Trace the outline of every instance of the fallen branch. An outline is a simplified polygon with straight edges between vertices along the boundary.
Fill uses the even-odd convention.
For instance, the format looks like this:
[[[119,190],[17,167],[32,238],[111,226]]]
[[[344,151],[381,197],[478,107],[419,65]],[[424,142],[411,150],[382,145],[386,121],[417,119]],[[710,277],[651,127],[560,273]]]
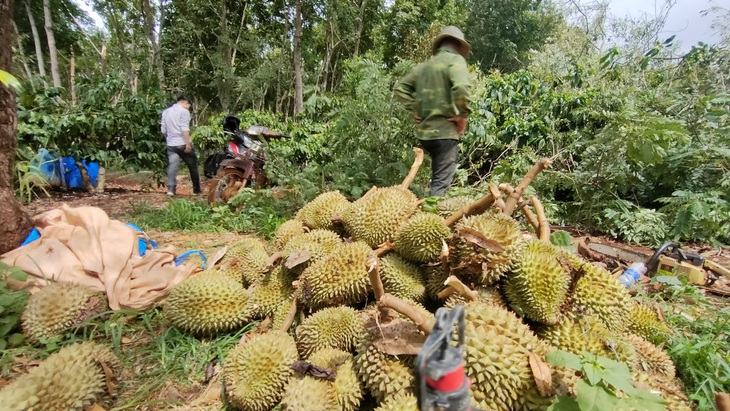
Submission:
[[[478,300],[478,296],[477,292],[472,290],[462,282],[455,276],[449,276],[444,284],[454,289],[458,293],[463,296],[466,300],[470,302]]]
[[[536,234],[540,233],[539,232],[539,221],[535,215],[529,207],[525,206],[520,210],[530,224],[533,228]],[[509,196],[513,193],[515,189],[508,183],[504,183],[499,186],[500,190]],[[517,200],[522,203],[527,202],[521,197]]]
[[[405,301],[386,293],[381,298],[378,303],[378,307],[386,307],[394,310],[411,320],[418,328],[420,330],[426,334],[429,334],[433,328],[435,322],[434,318],[430,318]]]
[[[453,214],[445,220],[445,224],[449,227],[453,226],[453,224],[460,220],[463,217],[467,217],[471,215],[477,214],[477,210],[485,210],[492,206],[496,200],[494,196],[490,193],[478,200],[464,207]]]
[[[384,288],[379,271],[379,260],[376,255],[372,255],[367,258],[366,264],[370,281],[372,286],[376,301],[380,301],[385,294]],[[397,317],[396,313],[388,308],[379,306],[379,311],[382,322],[386,323],[391,321]]]
[[[423,162],[424,158],[424,153],[423,149],[414,146],[413,150],[415,154],[415,158],[408,175],[406,177],[401,184],[400,187],[407,190],[411,184],[414,180]]]
[[[538,219],[539,223],[539,227],[538,236],[540,240],[545,242],[550,243],[550,236],[551,232],[549,223],[548,223],[542,203],[535,196],[531,196],[530,200],[537,214]]]
[[[542,158],[530,169],[507,199],[505,205],[504,214],[511,215],[513,211],[524,191],[531,183],[539,173],[550,165],[551,160],[547,158]]]

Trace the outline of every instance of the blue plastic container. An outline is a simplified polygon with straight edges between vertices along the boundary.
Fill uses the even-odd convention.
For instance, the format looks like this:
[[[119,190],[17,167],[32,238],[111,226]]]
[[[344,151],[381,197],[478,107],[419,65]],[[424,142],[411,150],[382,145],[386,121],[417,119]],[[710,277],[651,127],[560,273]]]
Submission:
[[[64,172],[66,187],[71,188],[83,188],[83,182],[80,170],[76,165],[74,157],[64,157],[62,160],[62,165]],[[92,186],[97,187],[97,182],[99,171],[99,162],[91,162],[84,160],[83,163],[87,170]]]
[[[56,187],[63,185],[63,175],[61,171],[61,164],[57,155],[50,152],[46,148],[41,148],[35,156],[30,160],[31,166],[38,168],[48,181],[51,186]]]

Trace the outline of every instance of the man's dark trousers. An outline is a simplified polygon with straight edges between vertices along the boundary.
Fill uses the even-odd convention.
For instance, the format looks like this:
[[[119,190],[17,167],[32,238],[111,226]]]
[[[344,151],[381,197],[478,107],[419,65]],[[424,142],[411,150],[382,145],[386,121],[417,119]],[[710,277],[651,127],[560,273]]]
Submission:
[[[430,196],[444,197],[447,190],[452,183],[459,158],[459,141],[455,139],[437,139],[435,140],[421,140],[421,143],[426,152],[428,152],[432,160],[432,175],[430,185]]]
[[[197,157],[194,150],[187,154],[185,151],[185,145],[181,146],[167,146],[167,151],[169,163],[168,170],[168,190],[175,194],[176,186],[176,176],[180,161],[181,160],[185,163],[189,170],[193,186],[193,191],[197,194],[202,193],[200,185],[200,180],[197,161]]]

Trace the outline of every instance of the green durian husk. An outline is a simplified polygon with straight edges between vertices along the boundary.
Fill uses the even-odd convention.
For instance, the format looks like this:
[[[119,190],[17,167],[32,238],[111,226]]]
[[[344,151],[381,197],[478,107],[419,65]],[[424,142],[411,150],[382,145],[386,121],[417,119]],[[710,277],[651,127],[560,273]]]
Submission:
[[[380,403],[378,407],[373,411],[419,411],[418,401],[415,395],[411,393],[398,393],[390,396]]]
[[[370,289],[370,282],[365,263],[368,257],[374,252],[366,243],[358,242],[338,244],[329,255],[310,264],[300,277],[300,286],[304,289],[311,289],[311,294],[307,302],[311,308],[316,308],[330,306],[355,304],[365,300]]]
[[[319,229],[336,230],[332,220],[334,216],[340,215],[351,203],[338,191],[333,191],[320,194],[298,211],[296,218],[301,221],[310,228],[315,229]]]
[[[423,272],[420,267],[407,261],[395,253],[389,253],[380,259],[380,273],[385,292],[393,295],[399,298],[420,302],[424,300],[426,292]]]
[[[83,285],[69,282],[52,282],[29,297],[21,317],[21,321],[23,332],[29,339],[36,341],[40,339],[59,339],[65,332],[76,328],[85,322],[89,318],[108,310],[107,298],[105,294]]]
[[[475,200],[474,198],[467,196],[457,196],[455,197],[447,198],[439,202],[437,206],[437,211],[438,215],[445,219],[449,218],[456,212],[460,210],[464,207],[474,202]]]
[[[212,271],[203,273],[177,284],[170,292],[163,305],[163,311],[167,320],[180,329],[197,335],[208,336],[233,330],[239,328],[252,318],[253,308],[250,295],[243,287],[241,283],[234,280],[219,272]]]
[[[449,260],[453,274],[458,276],[463,282],[486,286],[495,285],[513,265],[517,256],[516,251],[523,245],[522,234],[516,221],[509,217],[495,211],[490,211],[484,214],[468,217],[460,221],[457,226],[450,242],[451,250]],[[480,233],[487,240],[493,242],[505,251],[494,251],[469,241],[459,233],[463,231],[470,231]]]
[[[226,395],[229,402],[237,409],[241,411],[268,411],[278,403],[293,374],[291,364],[299,359],[294,339],[283,331],[273,330],[263,334],[256,335],[246,342],[236,346],[228,353],[223,366],[223,376]]]
[[[659,317],[655,309],[638,301],[634,301],[629,318],[628,331],[638,335],[651,342],[656,344],[660,344],[665,341],[671,335],[672,331]]]
[[[416,206],[417,197],[411,192],[398,186],[392,187],[380,188],[368,193],[348,206],[341,214],[341,219],[346,230],[355,240],[363,241],[371,247],[377,247],[387,241],[393,241],[396,234],[402,223],[418,210]]]
[[[278,227],[273,240],[272,243],[277,250],[282,250],[289,241],[293,238],[301,234],[305,234],[305,226],[301,221],[297,220],[287,220]]]
[[[568,293],[572,278],[568,272],[561,264],[559,260],[561,253],[552,245],[539,240],[530,240],[518,253],[517,263],[504,281],[504,290],[511,307],[519,314],[539,323],[550,325],[557,324],[560,318],[568,297]]]
[[[109,397],[107,378],[114,378],[121,368],[119,361],[107,346],[92,342],[84,342],[66,346],[50,356],[37,367],[32,369],[26,374],[17,377],[0,391],[0,402],[3,410],[13,411],[22,410],[49,410],[82,411],[94,404],[105,405]]]
[[[254,237],[244,237],[230,245],[223,261],[231,269],[237,269],[242,273],[244,287],[257,283],[263,276],[267,261],[269,256],[264,242]]]
[[[394,245],[394,250],[404,258],[415,263],[426,263],[438,260],[442,252],[445,240],[451,235],[450,230],[445,224],[443,218],[431,213],[420,212],[414,215],[404,223],[395,236]]]
[[[361,383],[354,368],[354,360],[353,355],[342,350],[331,348],[324,348],[313,353],[310,357],[308,361],[317,366],[333,369],[337,371],[336,379],[330,384],[341,411],[354,411],[358,409],[363,397],[363,391]]]
[[[253,304],[253,314],[254,318],[263,318],[269,316],[273,316],[281,304],[291,298],[294,292],[292,284],[293,279],[289,272],[282,266],[274,268],[272,272],[265,274],[259,282],[251,287],[249,289]]]
[[[365,332],[363,321],[359,313],[350,307],[341,306],[326,308],[318,311],[305,319],[296,331],[297,345],[302,358],[307,360],[313,352],[327,348],[332,348],[347,351],[352,351]]]

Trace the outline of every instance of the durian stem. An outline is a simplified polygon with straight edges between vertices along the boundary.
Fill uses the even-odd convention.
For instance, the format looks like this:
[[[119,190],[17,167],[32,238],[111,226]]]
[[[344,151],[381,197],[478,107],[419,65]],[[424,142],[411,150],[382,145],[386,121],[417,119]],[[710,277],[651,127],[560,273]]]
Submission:
[[[412,204],[416,208],[420,207],[425,203],[426,199],[421,199]]]
[[[390,242],[386,242],[382,244],[378,247],[378,248],[374,250],[374,254],[376,257],[380,257],[389,251],[393,249],[394,245]]]
[[[365,197],[376,191],[377,191],[378,187],[376,186],[371,187],[361,198],[364,197]]]
[[[267,272],[271,270],[275,265],[283,256],[284,255],[282,251],[278,251],[269,257],[269,258],[266,262],[265,271]]]
[[[478,296],[477,292],[473,291],[456,277],[452,275],[448,277],[444,284],[455,290],[458,293],[463,296],[466,300],[470,302],[478,300]]]
[[[375,297],[376,301],[380,301],[385,293],[379,271],[379,259],[375,254],[368,257],[366,264],[368,273]],[[397,317],[393,311],[385,307],[379,307],[380,316],[383,322],[388,322]]]
[[[540,240],[545,242],[550,243],[550,238],[551,230],[545,214],[544,208],[541,202],[535,196],[531,196],[530,200],[537,214],[538,219],[539,223],[539,227],[538,236]]]
[[[535,215],[529,207],[525,206],[520,210],[533,228],[536,234],[539,233],[539,221]],[[508,195],[512,194],[515,189],[508,183],[502,183],[499,187],[501,191]],[[518,200],[521,202],[527,202],[521,196]]]
[[[411,184],[414,180],[423,162],[424,158],[424,153],[423,149],[414,146],[413,150],[415,154],[415,158],[408,175],[406,177],[403,181],[400,187],[407,190]]]
[[[435,321],[419,311],[413,306],[409,304],[405,301],[394,296],[386,293],[381,298],[378,303],[378,307],[386,307],[394,310],[408,318],[423,332],[428,335],[433,328]]]
[[[490,192],[490,193],[478,200],[464,207],[456,212],[447,219],[445,220],[445,224],[450,227],[459,220],[463,217],[467,217],[471,215],[478,214],[485,211],[494,204],[497,198]]]
[[[283,323],[280,328],[280,331],[288,332],[289,329],[292,325],[296,316],[298,310],[297,301],[296,297],[292,299],[289,311],[286,316]]]
[[[440,300],[444,300],[446,299],[455,293],[456,293],[456,289],[450,286],[448,286],[437,294],[438,299]]]
[[[549,158],[542,158],[533,166],[523,178],[513,192],[510,194],[505,203],[504,215],[512,215],[513,211],[524,191],[528,187],[538,174],[550,165],[551,161]]]

